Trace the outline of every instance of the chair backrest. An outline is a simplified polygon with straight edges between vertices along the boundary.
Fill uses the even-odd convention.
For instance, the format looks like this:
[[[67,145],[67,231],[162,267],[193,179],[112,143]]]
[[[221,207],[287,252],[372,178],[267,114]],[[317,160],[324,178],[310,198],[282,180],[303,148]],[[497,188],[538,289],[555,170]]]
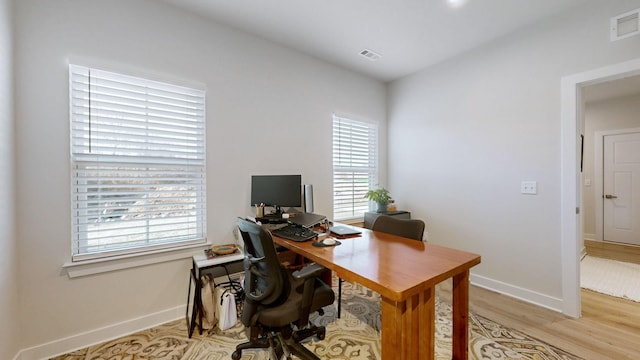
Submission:
[[[284,301],[288,295],[289,289],[289,279],[285,269],[282,267],[276,252],[274,243],[270,233],[257,224],[247,220],[242,219],[238,219],[237,224],[243,239],[245,256],[244,262],[245,278],[244,282],[245,298],[245,306],[248,300],[253,305],[276,306]],[[243,324],[245,321],[245,315],[243,310]],[[250,306],[252,309],[256,306]]]
[[[385,215],[381,215],[377,217],[372,226],[372,230],[412,239],[422,241],[425,225],[423,221],[418,219],[400,219],[396,217]]]

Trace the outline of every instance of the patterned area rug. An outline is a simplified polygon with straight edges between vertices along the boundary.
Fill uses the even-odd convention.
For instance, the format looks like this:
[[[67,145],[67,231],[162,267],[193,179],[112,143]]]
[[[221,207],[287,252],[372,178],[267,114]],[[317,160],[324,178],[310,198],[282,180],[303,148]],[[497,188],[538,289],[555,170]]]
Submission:
[[[246,340],[244,329],[240,324],[226,331],[212,331],[199,335],[197,329],[190,340],[187,336],[187,328],[185,320],[179,320],[98,345],[79,350],[53,358],[55,360],[84,360],[88,359],[121,360],[143,360],[160,359],[183,360],[205,360],[230,359],[236,344]],[[322,359],[352,359],[373,360],[380,359],[380,302],[379,295],[364,287],[344,282],[343,286],[342,305],[342,317],[337,320],[335,304],[326,308],[324,317],[313,316],[313,322],[327,327],[326,338],[322,341],[309,341],[305,345]],[[579,358],[512,329],[508,328],[475,314],[470,313],[470,342],[469,347],[470,359],[486,359],[575,360]],[[436,359],[451,359],[452,354],[451,345],[451,304],[436,299]],[[244,350],[242,360],[268,360],[267,350]]]

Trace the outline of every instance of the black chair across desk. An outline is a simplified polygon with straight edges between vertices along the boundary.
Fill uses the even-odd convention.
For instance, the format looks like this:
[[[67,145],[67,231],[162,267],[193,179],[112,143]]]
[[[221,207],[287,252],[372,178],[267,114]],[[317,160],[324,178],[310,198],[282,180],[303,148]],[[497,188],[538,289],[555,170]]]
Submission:
[[[425,227],[425,223],[421,220],[417,219],[405,219],[391,216],[381,215],[376,218],[372,226],[372,230],[399,236],[416,240],[422,241]]]
[[[309,265],[293,273],[282,266],[277,255],[271,234],[260,226],[248,220],[238,219],[237,223],[244,242],[245,296],[241,318],[242,322],[248,330],[249,342],[238,345],[231,357],[235,360],[241,359],[242,350],[254,348],[269,348],[272,359],[280,359],[284,354],[288,360],[291,355],[310,360],[320,360],[299,342],[315,335],[321,340],[325,337],[325,328],[309,324],[309,314],[315,311],[322,313],[322,307],[333,304],[335,298],[334,291],[317,277],[326,269],[316,264]]]

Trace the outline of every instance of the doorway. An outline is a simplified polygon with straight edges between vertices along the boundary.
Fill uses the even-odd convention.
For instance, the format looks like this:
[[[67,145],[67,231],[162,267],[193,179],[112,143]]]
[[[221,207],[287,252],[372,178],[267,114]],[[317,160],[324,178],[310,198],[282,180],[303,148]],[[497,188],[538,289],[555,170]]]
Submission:
[[[561,204],[561,248],[562,272],[563,313],[575,317],[581,317],[581,304],[579,264],[583,248],[583,220],[581,212],[583,198],[581,166],[582,154],[582,141],[581,137],[584,128],[583,119],[585,107],[584,96],[584,89],[589,86],[634,76],[640,74],[640,58],[586,72],[565,77],[561,81],[562,103],[561,128],[562,138],[562,156],[561,183],[562,187]]]

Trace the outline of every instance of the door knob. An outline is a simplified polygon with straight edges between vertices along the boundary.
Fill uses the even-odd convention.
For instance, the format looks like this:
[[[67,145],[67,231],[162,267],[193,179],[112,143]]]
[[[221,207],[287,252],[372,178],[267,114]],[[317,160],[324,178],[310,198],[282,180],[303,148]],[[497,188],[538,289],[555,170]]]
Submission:
[[[604,197],[607,199],[616,199],[617,197],[617,196],[609,194],[606,194]]]

